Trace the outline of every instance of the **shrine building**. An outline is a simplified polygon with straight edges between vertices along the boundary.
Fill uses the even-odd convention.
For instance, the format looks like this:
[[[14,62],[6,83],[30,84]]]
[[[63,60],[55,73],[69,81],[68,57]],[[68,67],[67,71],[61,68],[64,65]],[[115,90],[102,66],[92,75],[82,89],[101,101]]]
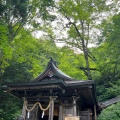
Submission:
[[[92,80],[77,80],[72,78],[64,73],[60,70],[58,68],[55,61],[51,59],[48,63],[47,67],[46,68],[38,77],[31,81],[26,83],[16,84],[7,85],[4,89],[7,92],[23,100],[23,107],[21,116],[17,119],[22,120],[96,120],[97,118],[97,102],[95,92],[95,82]]]

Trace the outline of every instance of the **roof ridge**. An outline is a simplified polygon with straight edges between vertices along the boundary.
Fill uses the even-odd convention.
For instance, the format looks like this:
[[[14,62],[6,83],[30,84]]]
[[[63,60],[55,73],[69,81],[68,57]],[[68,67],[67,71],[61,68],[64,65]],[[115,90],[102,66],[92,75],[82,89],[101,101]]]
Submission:
[[[42,78],[43,80],[45,76],[50,76],[48,77],[56,76],[63,79],[63,80],[68,81],[75,80],[68,75],[63,72],[57,67],[56,62],[57,61],[55,61],[51,58],[47,65],[46,69],[36,78],[31,82],[35,82],[42,81]],[[53,72],[53,73],[52,74],[52,72]]]

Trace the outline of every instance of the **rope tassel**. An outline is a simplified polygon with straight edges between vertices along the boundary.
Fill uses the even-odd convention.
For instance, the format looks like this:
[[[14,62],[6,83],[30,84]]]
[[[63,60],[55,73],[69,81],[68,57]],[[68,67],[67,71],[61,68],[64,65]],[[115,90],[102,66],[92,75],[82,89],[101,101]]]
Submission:
[[[44,116],[44,110],[41,117],[43,118]]]
[[[28,110],[27,117],[28,119],[30,116],[30,112]]]

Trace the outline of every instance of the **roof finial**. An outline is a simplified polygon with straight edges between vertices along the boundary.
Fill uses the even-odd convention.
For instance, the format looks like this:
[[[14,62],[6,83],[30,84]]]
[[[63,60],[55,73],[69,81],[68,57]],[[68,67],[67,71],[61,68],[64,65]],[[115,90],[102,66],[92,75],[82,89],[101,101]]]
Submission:
[[[52,63],[57,67],[55,59],[54,61],[52,57],[50,59],[51,64]]]
[[[50,57],[50,61],[53,61],[52,57]]]

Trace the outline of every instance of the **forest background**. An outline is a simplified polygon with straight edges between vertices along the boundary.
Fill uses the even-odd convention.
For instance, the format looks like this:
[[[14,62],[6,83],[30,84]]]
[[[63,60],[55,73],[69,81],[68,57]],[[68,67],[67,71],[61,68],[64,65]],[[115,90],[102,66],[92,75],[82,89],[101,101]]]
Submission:
[[[96,84],[97,97],[98,101],[104,101],[120,95],[120,28],[120,4],[119,0],[113,0],[109,1],[103,0],[49,0],[1,0],[0,3],[0,86],[7,84],[14,83],[18,83],[27,82],[33,79],[39,75],[45,68],[48,61],[52,58],[57,61],[58,67],[64,72],[74,78],[80,80],[95,80]],[[23,101],[20,100],[0,90],[0,120],[13,120],[20,115]],[[120,120],[120,102],[103,110],[100,114],[98,120]],[[61,43],[63,45],[60,47]]]

